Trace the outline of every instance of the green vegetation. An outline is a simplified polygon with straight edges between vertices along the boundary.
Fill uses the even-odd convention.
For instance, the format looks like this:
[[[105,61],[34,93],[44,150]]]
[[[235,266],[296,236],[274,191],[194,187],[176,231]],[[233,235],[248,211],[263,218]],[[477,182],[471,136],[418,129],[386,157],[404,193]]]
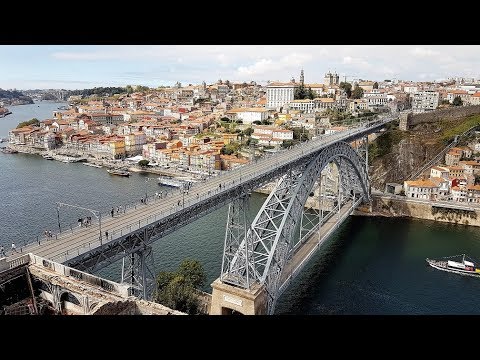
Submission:
[[[295,127],[293,128],[289,129],[293,131],[293,139],[299,141],[303,142],[308,140],[309,139],[308,134],[303,127]]]
[[[31,120],[19,123],[16,128],[21,128],[32,125],[37,126],[39,126],[40,122],[37,118],[32,118]]]
[[[464,121],[456,126],[452,127],[451,122],[445,120],[441,122],[441,128],[444,129],[441,139],[444,143],[448,143],[452,141],[455,136],[463,133],[469,129],[477,125],[480,125],[480,115],[473,115],[464,119]]]
[[[379,87],[379,86],[378,82],[374,82],[373,87],[373,89],[378,89]]]
[[[11,100],[18,99],[24,101],[28,103],[33,104],[33,100],[28,96],[24,95],[22,92],[15,90],[4,90],[0,88],[0,99],[7,99]]]
[[[352,85],[350,83],[346,82],[340,82],[339,87],[341,89],[345,91],[348,98],[350,98],[352,93]]]
[[[206,280],[206,276],[200,262],[190,259],[185,259],[180,265],[177,271],[172,272],[168,271],[162,271],[157,274],[157,285],[155,295],[155,301],[163,305],[179,311],[185,312],[191,315],[199,314],[199,301],[196,290],[204,285]]]
[[[289,147],[294,145],[296,143],[292,140],[283,140],[283,141],[281,145],[282,148],[289,148]]]
[[[352,98],[357,99],[359,99],[363,97],[364,91],[358,84],[356,84],[352,92]]]
[[[232,142],[228,144],[223,146],[221,150],[221,154],[226,155],[228,155],[237,154],[241,147],[241,144],[237,142]]]
[[[382,157],[388,154],[392,151],[392,147],[400,142],[402,139],[407,137],[408,135],[407,133],[402,131],[397,128],[393,129],[391,126],[390,129],[388,129],[373,142],[369,144],[368,150],[369,156],[369,161],[373,161],[376,157]]]
[[[456,96],[453,101],[453,103],[452,101],[453,106],[461,106],[463,105],[463,101],[461,100],[460,96]]]
[[[305,99],[313,99],[315,98],[315,94],[311,88],[310,87],[307,89],[302,85],[295,89],[294,96],[294,98],[295,100],[300,99],[298,100]]]
[[[149,162],[149,160],[140,160],[138,163],[139,166],[144,167],[148,166]]]
[[[128,84],[126,88],[118,87],[96,87],[92,89],[72,90],[68,91],[67,96],[77,95],[81,95],[84,97],[88,97],[94,95],[100,97],[110,96],[114,94],[127,93],[127,89],[129,85]]]
[[[253,134],[254,130],[252,127],[248,127],[250,128],[245,129],[243,132],[245,136],[251,136]]]

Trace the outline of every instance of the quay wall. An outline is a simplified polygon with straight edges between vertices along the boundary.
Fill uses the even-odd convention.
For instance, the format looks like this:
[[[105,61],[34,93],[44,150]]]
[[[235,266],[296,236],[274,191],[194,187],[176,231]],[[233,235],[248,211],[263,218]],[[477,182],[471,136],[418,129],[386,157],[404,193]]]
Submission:
[[[449,223],[476,226],[480,226],[480,208],[472,208],[472,210],[454,209],[438,207],[429,204],[412,202],[402,198],[377,195],[372,195],[372,201],[370,205],[357,208],[353,215],[372,216],[401,217],[406,217],[431,220]]]

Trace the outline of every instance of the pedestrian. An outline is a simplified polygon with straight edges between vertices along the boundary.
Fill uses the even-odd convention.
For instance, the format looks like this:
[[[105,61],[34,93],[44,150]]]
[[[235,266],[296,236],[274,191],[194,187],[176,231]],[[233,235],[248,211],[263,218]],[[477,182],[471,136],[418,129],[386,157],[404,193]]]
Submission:
[[[16,245],[12,242],[11,248],[12,250],[12,255],[15,251],[16,254],[18,252],[16,248]]]
[[[49,229],[48,231],[48,235],[50,238],[54,236],[53,235],[51,231]]]
[[[0,245],[0,256],[5,257],[6,257],[6,252],[5,254],[4,246],[2,245]]]
[[[114,215],[114,209],[112,206],[111,212],[111,216],[113,219]]]
[[[120,212],[120,208],[121,207],[117,206],[116,210],[117,216]]]
[[[82,225],[82,218],[79,218],[78,221],[78,226],[81,227]]]
[[[105,235],[107,240],[108,240],[108,235],[109,235],[108,231],[105,231]]]

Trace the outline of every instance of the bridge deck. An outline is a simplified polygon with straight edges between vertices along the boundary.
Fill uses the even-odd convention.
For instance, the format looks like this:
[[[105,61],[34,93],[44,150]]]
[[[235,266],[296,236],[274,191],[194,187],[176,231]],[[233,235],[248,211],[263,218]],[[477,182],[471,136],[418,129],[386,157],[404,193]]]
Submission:
[[[187,194],[182,194],[181,190],[176,191],[165,198],[151,198],[147,204],[139,204],[112,218],[110,215],[103,215],[101,225],[103,238],[107,230],[109,234],[108,240],[99,241],[99,230],[98,221],[94,220],[90,227],[80,227],[62,232],[49,239],[44,239],[25,246],[19,250],[24,253],[28,252],[60,262],[66,261],[79,255],[87,253],[105,243],[117,241],[126,235],[150,225],[173,214],[180,216],[187,207],[229,191],[234,188],[242,188],[243,184],[256,179],[263,174],[271,173],[280,166],[296,161],[301,158],[307,157],[325,147],[339,141],[349,141],[364,136],[377,130],[393,119],[388,119],[371,126],[364,125],[338,133],[321,137],[296,146],[290,149],[271,154],[245,166],[230,171],[201,183],[194,183]],[[201,214],[209,213],[208,209]]]
[[[341,225],[346,218],[350,215],[353,209],[352,206],[352,200],[349,200],[341,207],[340,212],[332,216],[320,227],[320,236],[317,229],[296,251],[284,269],[280,281],[281,285],[279,291],[280,295],[285,289],[291,280],[293,280],[308,261],[318,249],[333,232],[337,228]],[[357,200],[354,206],[358,204]]]

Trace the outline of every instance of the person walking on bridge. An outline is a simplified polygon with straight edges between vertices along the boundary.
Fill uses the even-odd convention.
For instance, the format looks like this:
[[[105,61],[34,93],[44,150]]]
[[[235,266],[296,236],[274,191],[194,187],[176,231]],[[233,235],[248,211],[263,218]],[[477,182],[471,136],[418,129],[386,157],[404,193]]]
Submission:
[[[14,253],[18,253],[18,251],[17,251],[15,243],[12,242],[11,248],[12,252],[12,254]]]

